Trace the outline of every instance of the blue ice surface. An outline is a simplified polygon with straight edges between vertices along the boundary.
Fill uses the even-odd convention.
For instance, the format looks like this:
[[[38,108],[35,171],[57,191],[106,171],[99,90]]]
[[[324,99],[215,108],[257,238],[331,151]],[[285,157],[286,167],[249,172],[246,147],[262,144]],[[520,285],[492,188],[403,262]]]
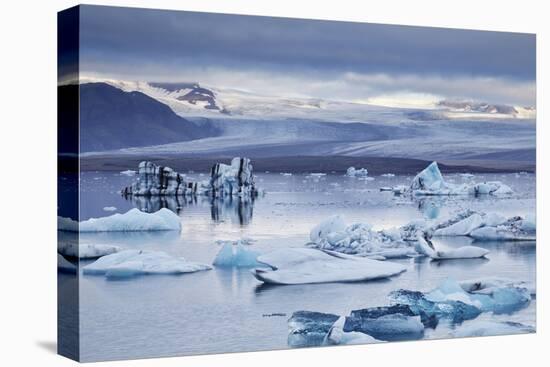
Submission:
[[[333,314],[309,311],[295,311],[288,321],[289,330],[288,341],[288,345],[292,347],[302,347],[321,346],[324,340],[334,323],[339,319],[338,315]]]
[[[263,265],[256,260],[260,254],[257,252],[246,248],[240,243],[234,244],[230,242],[226,242],[220,250],[217,255],[213,263],[214,266],[221,267],[258,267]]]

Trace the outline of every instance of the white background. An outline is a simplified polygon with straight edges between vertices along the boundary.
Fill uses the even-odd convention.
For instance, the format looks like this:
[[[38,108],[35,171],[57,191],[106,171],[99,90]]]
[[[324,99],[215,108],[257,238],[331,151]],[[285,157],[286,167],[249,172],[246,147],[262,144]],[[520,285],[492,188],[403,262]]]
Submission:
[[[0,185],[0,364],[4,366],[66,366],[74,363],[55,354],[56,324],[56,11],[78,4],[73,1],[12,1],[3,2],[0,16],[0,72],[0,145],[2,161]],[[549,188],[548,164],[550,141],[545,115],[548,99],[547,87],[550,72],[548,11],[544,7],[545,1],[472,1],[466,0],[440,1],[366,1],[336,0],[329,2],[298,0],[236,0],[120,1],[93,1],[97,4],[134,6],[247,14],[465,28],[537,33],[538,67],[538,140],[538,240],[537,244],[538,282],[538,319],[536,335],[396,343],[376,345],[160,359],[104,363],[99,365],[134,366],[292,366],[299,365],[338,366],[349,365],[388,366],[399,365],[446,366],[484,365],[491,366],[536,366],[548,363],[550,344],[548,325],[548,288],[549,244],[548,216],[543,207],[550,204],[543,188]]]

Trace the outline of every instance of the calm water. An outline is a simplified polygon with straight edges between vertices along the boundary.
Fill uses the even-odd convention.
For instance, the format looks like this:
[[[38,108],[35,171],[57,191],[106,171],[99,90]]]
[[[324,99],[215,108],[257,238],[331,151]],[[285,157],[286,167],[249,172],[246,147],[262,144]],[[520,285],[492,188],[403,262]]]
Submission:
[[[398,288],[429,290],[449,276],[458,280],[480,277],[503,277],[533,281],[535,277],[535,243],[475,243],[491,250],[487,260],[459,260],[443,262],[432,262],[426,259],[400,260],[409,270],[390,280],[363,283],[280,286],[265,286],[254,278],[247,269],[220,269],[177,276],[145,276],[123,281],[108,281],[104,277],[80,276],[80,294],[81,356],[83,360],[95,360],[245,351],[287,348],[287,320],[294,311],[305,310],[345,314],[354,309],[388,304],[387,293]],[[371,182],[332,174],[318,178],[305,175],[258,174],[257,185],[268,193],[249,205],[235,201],[213,202],[205,198],[189,201],[181,200],[131,201],[119,196],[118,191],[133,179],[116,173],[82,173],[81,219],[110,215],[103,207],[117,207],[116,212],[124,212],[134,207],[153,212],[161,207],[169,207],[180,214],[183,232],[113,233],[82,234],[81,241],[88,243],[115,244],[125,248],[159,250],[194,261],[211,264],[220,247],[215,241],[247,237],[255,240],[251,248],[260,252],[282,247],[303,246],[308,240],[310,228],[328,216],[341,213],[349,222],[368,222],[378,229],[402,225],[416,218],[433,218],[466,208],[510,215],[522,215],[535,212],[535,176],[530,174],[476,175],[475,181],[502,180],[517,192],[511,198],[434,198],[427,200],[414,200],[379,191],[379,187],[409,183],[412,177],[376,177]],[[535,300],[528,307],[511,315],[484,314],[478,318],[515,321],[535,326]],[[442,324],[437,330],[426,332],[426,338],[448,337],[452,329]],[[435,242],[440,248],[461,246],[471,243],[466,238]],[[458,183],[467,180],[458,175],[447,175],[447,179]],[[203,179],[199,174],[189,174],[190,178]],[[287,316],[265,316],[283,313]]]

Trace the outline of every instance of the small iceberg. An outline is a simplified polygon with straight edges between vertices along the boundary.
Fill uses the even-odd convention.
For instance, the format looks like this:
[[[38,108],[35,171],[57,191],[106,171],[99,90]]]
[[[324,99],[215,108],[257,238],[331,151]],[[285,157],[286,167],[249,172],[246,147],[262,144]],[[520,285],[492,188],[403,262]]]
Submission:
[[[272,268],[270,269],[253,269],[252,273],[259,280],[266,283],[286,285],[337,282],[346,282],[365,281],[390,277],[404,272],[407,268],[400,264],[348,255],[308,248],[285,248],[258,256],[257,261]]]
[[[485,321],[475,321],[461,326],[452,333],[452,336],[457,337],[470,337],[491,336],[533,333],[536,331],[534,327],[515,322]]]
[[[219,267],[258,267],[263,265],[259,263],[256,260],[259,255],[258,252],[245,248],[239,240],[235,243],[229,241],[223,244],[212,265]]]
[[[120,251],[122,249],[120,247],[112,245],[98,244],[80,244],[73,242],[58,242],[58,253],[66,257],[70,257],[83,259],[87,259],[98,258],[103,256],[112,254]]]
[[[117,208],[113,206],[105,206],[107,207],[103,207],[103,211],[112,212],[117,210]]]
[[[83,273],[89,275],[103,275],[109,278],[128,278],[141,275],[162,274],[178,274],[189,273],[212,269],[209,265],[187,261],[182,258],[175,258],[163,252],[157,251],[133,250],[125,250],[117,253],[101,257],[93,263],[83,267]]]
[[[431,236],[468,236],[480,241],[494,241],[503,240],[526,241],[534,241],[536,238],[536,221],[534,216],[516,216],[509,218],[493,213],[488,214],[471,211],[466,211],[458,214],[452,218],[436,225],[430,229]]]
[[[362,168],[356,169],[355,167],[351,166],[346,171],[346,176],[351,177],[367,177],[368,175],[368,171],[366,168]]]
[[[354,332],[356,331],[348,332],[344,332],[345,317],[340,317],[332,326],[328,332],[323,342],[323,345],[346,345],[365,344],[380,343],[384,341],[378,340],[367,334],[360,332]]]
[[[467,259],[482,258],[486,256],[490,252],[484,248],[473,246],[464,246],[459,248],[446,250],[436,250],[431,242],[425,238],[421,236],[419,236],[415,246],[416,251],[421,254],[429,257],[435,260]]]
[[[292,314],[288,321],[289,334],[288,337],[288,345],[292,347],[303,347],[322,346],[331,328],[340,317],[339,315],[318,312],[306,311],[297,311]]]
[[[181,218],[169,209],[163,208],[154,213],[146,213],[134,208],[123,214],[118,213],[110,216],[98,218],[93,218],[80,222],[75,221],[68,218],[58,218],[58,230],[64,231],[81,232],[104,232],[119,231],[123,232],[138,231],[154,231],[181,230]]]
[[[425,327],[421,320],[421,317],[417,315],[406,305],[396,305],[392,306],[376,307],[351,311],[350,316],[346,317],[343,332],[361,332],[381,341],[414,340],[419,339],[423,337]]]

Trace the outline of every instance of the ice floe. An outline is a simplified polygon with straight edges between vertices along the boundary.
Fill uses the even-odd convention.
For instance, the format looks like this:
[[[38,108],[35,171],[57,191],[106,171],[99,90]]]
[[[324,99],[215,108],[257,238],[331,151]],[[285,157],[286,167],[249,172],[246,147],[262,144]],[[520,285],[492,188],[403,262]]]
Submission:
[[[126,278],[140,275],[161,274],[176,274],[189,273],[212,269],[209,265],[193,262],[186,261],[185,259],[173,257],[163,252],[157,251],[133,250],[126,250],[113,254],[104,256],[92,263],[83,267],[83,273],[89,275],[103,275],[109,278]]]
[[[459,213],[450,219],[439,223],[429,229],[430,235],[436,236],[468,236],[478,240],[503,240],[534,241],[536,238],[536,221],[534,216],[516,216],[508,218],[494,213],[485,214],[469,210]]]
[[[443,250],[436,250],[431,242],[427,239],[421,236],[419,236],[415,246],[416,251],[421,254],[429,257],[435,260],[467,259],[480,258],[484,257],[490,252],[483,248],[475,246],[465,246],[453,249]]]
[[[297,311],[292,314],[288,321],[289,334],[288,337],[288,345],[292,347],[307,347],[323,345],[324,341],[335,322],[340,318],[338,315],[318,312],[306,311]]]
[[[356,169],[355,167],[351,166],[346,171],[346,176],[351,177],[364,177],[368,176],[368,171],[366,168],[362,168]]]
[[[266,283],[279,284],[297,284],[364,281],[391,277],[405,271],[406,267],[400,264],[325,251],[309,248],[285,248],[260,255],[256,260],[272,269],[255,269],[251,272],[257,279]]]
[[[121,171],[120,174],[126,176],[135,176],[136,172],[135,170],[124,170],[126,171]]]
[[[103,207],[103,211],[112,212],[112,211],[116,211],[117,209],[116,207],[112,206],[105,206],[107,207]]]
[[[79,244],[76,242],[64,242],[60,241],[58,244],[58,253],[64,256],[68,257],[72,257],[84,259],[97,258],[103,256],[112,254],[120,251],[122,249],[118,246],[102,244]]]
[[[467,337],[490,336],[518,334],[534,333],[535,329],[534,327],[515,322],[503,321],[474,321],[463,325],[456,329],[451,335],[455,337]]]
[[[219,267],[257,267],[262,265],[256,260],[260,253],[247,248],[239,241],[234,243],[229,241],[222,244],[222,247],[216,256],[213,265]]]
[[[335,251],[348,254],[357,254],[363,256],[379,259],[392,258],[400,258],[417,254],[411,244],[403,240],[404,232],[400,229],[395,229],[379,231],[373,230],[370,225],[363,223],[359,223],[347,225],[344,219],[340,216],[334,216],[326,219],[314,227],[310,233],[310,247],[326,250]]]
[[[181,222],[180,217],[170,210],[163,208],[154,213],[146,213],[134,208],[123,214],[118,213],[107,217],[93,218],[80,222],[67,218],[58,217],[58,230],[77,232],[98,232],[121,231],[152,231],[181,230]]]

